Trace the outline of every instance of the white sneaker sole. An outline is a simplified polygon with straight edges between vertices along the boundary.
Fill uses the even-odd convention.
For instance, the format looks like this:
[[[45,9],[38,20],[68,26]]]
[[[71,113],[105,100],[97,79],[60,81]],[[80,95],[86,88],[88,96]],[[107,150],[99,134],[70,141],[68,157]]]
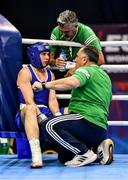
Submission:
[[[79,167],[89,164],[93,162],[97,159],[97,154],[93,154],[93,156],[87,160],[87,159],[80,164],[77,165],[77,164],[74,165],[67,162],[68,163],[65,163],[66,166],[71,167]]]
[[[113,143],[111,140],[106,140],[108,141],[105,140],[102,145],[101,144],[98,148],[98,153],[101,160],[100,159],[100,163],[104,165],[108,165],[112,163],[113,159],[114,144]]]
[[[95,153],[92,157],[87,160],[86,160],[82,163],[79,165],[77,166],[79,167],[89,164],[93,162],[97,159],[97,155]]]

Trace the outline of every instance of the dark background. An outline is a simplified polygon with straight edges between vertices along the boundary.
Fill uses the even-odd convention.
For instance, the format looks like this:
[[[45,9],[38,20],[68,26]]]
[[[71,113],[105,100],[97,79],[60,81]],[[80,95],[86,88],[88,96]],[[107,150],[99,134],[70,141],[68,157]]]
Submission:
[[[49,39],[50,34],[52,29],[56,24],[56,19],[59,13],[67,9],[68,9],[72,10],[76,12],[79,18],[79,21],[89,25],[90,24],[124,24],[128,23],[128,0],[46,0],[48,1],[42,0],[31,0],[33,1],[28,0],[24,1],[25,0],[0,0],[0,13],[6,17],[20,32],[23,38],[36,38]]]

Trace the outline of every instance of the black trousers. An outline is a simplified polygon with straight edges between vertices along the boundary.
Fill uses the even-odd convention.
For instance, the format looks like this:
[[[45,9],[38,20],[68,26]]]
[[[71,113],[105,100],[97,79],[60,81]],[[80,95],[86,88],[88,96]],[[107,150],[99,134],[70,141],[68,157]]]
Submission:
[[[70,159],[76,154],[84,154],[88,149],[92,149],[95,151],[100,143],[107,138],[107,132],[105,129],[98,126],[90,122],[85,119],[79,114],[70,114],[68,115],[64,115],[48,120],[45,121],[41,126],[41,130],[42,134],[45,139],[48,139],[54,142],[58,148],[59,154],[59,158],[61,161],[66,161]],[[63,160],[60,159],[65,159]]]

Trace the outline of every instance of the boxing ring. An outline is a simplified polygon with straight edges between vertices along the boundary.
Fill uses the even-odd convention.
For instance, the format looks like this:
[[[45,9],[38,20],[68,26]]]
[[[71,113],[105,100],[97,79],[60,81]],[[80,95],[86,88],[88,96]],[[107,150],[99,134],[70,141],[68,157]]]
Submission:
[[[83,167],[79,168],[75,168],[66,167],[59,163],[57,159],[57,155],[56,154],[52,154],[46,155],[46,153],[43,157],[44,163],[44,167],[41,169],[36,169],[34,170],[30,169],[30,165],[31,161],[30,159],[19,159],[18,160],[17,155],[0,155],[0,180],[8,179],[32,179],[32,180],[37,178],[40,179],[55,180],[53,179],[60,180],[68,179],[91,180],[89,179],[101,180],[99,179],[105,180],[109,179],[110,180],[116,179],[117,180],[124,179],[128,179],[128,174],[123,172],[127,172],[128,166],[128,154],[115,154],[114,157],[114,161],[111,165],[103,166],[105,165],[100,165],[96,163]],[[122,73],[124,72],[128,72],[128,65],[102,65],[102,68],[109,72],[113,72],[115,73],[119,71]],[[109,126],[128,126],[128,121],[109,121]],[[128,101],[128,95],[113,95],[112,98],[113,101]],[[68,94],[57,94],[58,99],[70,99],[72,95]],[[46,40],[46,42],[50,42],[48,41]],[[23,42],[24,44],[24,39]],[[36,41],[35,39],[34,42]],[[120,44],[121,46],[121,41]]]
[[[36,179],[55,180],[72,180],[70,179],[79,180],[108,180],[106,179],[112,180],[116,179],[117,180],[124,180],[128,179],[128,173],[127,175],[128,167],[128,150],[126,154],[114,154],[114,161],[112,164],[108,165],[101,165],[98,163],[93,163],[89,165],[83,167],[77,168],[66,167],[60,163],[57,159],[57,154],[43,154],[44,167],[40,169],[34,169],[34,170],[30,168],[31,159],[19,159],[17,155],[0,155],[0,180],[8,180],[6,179],[15,180],[27,180],[31,179],[32,180]],[[22,43],[25,44],[32,44],[38,41],[42,42],[47,42],[52,45],[56,45],[60,46],[61,45],[68,46],[81,47],[81,44],[78,43],[57,41],[46,40],[34,39],[28,39],[22,38]],[[111,72],[116,74],[118,72],[123,73],[127,73],[128,71],[128,65],[124,65],[120,64],[122,65],[102,65],[101,67],[109,73],[111,73]],[[119,127],[127,129],[128,123],[128,121],[118,120],[119,121],[113,120],[115,121],[108,121],[110,128],[115,128]],[[112,42],[101,42],[102,47],[109,46],[119,46],[128,45],[128,41],[116,41]],[[121,95],[113,95],[112,97],[112,101],[120,101],[127,102],[128,100],[128,95],[124,95],[119,94]],[[57,98],[62,100],[71,98],[71,94],[57,94]],[[115,148],[119,148],[117,146],[123,146],[123,141],[122,143],[121,139],[119,143]],[[113,134],[116,131],[112,131]],[[128,146],[125,148],[128,149]]]
[[[67,41],[57,41],[42,39],[34,39],[22,38],[22,43],[25,44],[32,44],[38,42],[45,42],[49,43],[49,45],[66,46],[78,47],[82,47],[83,46],[79,43]],[[121,64],[115,65],[111,65],[107,64],[105,65],[101,65],[101,68],[109,73],[128,73],[128,66],[127,64],[123,65]],[[101,43],[102,47],[111,46],[124,46],[128,45],[128,41],[108,41],[101,41]],[[128,126],[128,121],[110,121],[107,123],[111,126]],[[113,95],[112,98],[113,102],[114,100],[123,101],[128,101],[128,95]],[[60,99],[70,99],[71,97],[71,95],[69,94],[57,94],[57,98]],[[67,66],[67,69],[70,69],[70,67]]]
[[[115,161],[110,165],[101,165],[94,163],[90,165],[78,168],[65,167],[57,161],[57,156],[55,155],[44,155],[43,157],[44,161],[44,165],[45,166],[40,169],[31,169],[30,166],[31,160],[27,159],[18,160],[16,155],[0,155],[0,180],[36,180],[34,179],[43,180],[41,179],[48,180],[127,180],[128,178],[128,173],[127,175],[128,167],[128,155],[120,155],[115,154]]]

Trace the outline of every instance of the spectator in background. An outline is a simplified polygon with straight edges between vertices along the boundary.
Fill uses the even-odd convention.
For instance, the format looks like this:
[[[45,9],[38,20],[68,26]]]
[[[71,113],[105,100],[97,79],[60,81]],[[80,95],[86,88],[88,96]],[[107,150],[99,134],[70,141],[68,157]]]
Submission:
[[[77,42],[84,45],[91,45],[95,47],[98,51],[99,55],[99,59],[97,63],[99,65],[103,64],[105,63],[104,56],[102,52],[102,50],[100,42],[98,38],[90,27],[78,22],[78,18],[75,12],[68,10],[65,11],[60,13],[57,19],[58,26],[55,27],[52,31],[50,39],[53,40],[57,40],[68,41]],[[55,66],[60,67],[65,66],[66,62],[62,60],[59,56],[62,50],[62,48],[67,57],[67,61],[74,61],[79,48],[75,47],[61,46],[51,46],[50,49],[51,49],[50,58],[50,64]],[[68,75],[72,74],[72,72],[74,72],[75,68],[74,70],[70,70],[70,74],[69,72]]]

